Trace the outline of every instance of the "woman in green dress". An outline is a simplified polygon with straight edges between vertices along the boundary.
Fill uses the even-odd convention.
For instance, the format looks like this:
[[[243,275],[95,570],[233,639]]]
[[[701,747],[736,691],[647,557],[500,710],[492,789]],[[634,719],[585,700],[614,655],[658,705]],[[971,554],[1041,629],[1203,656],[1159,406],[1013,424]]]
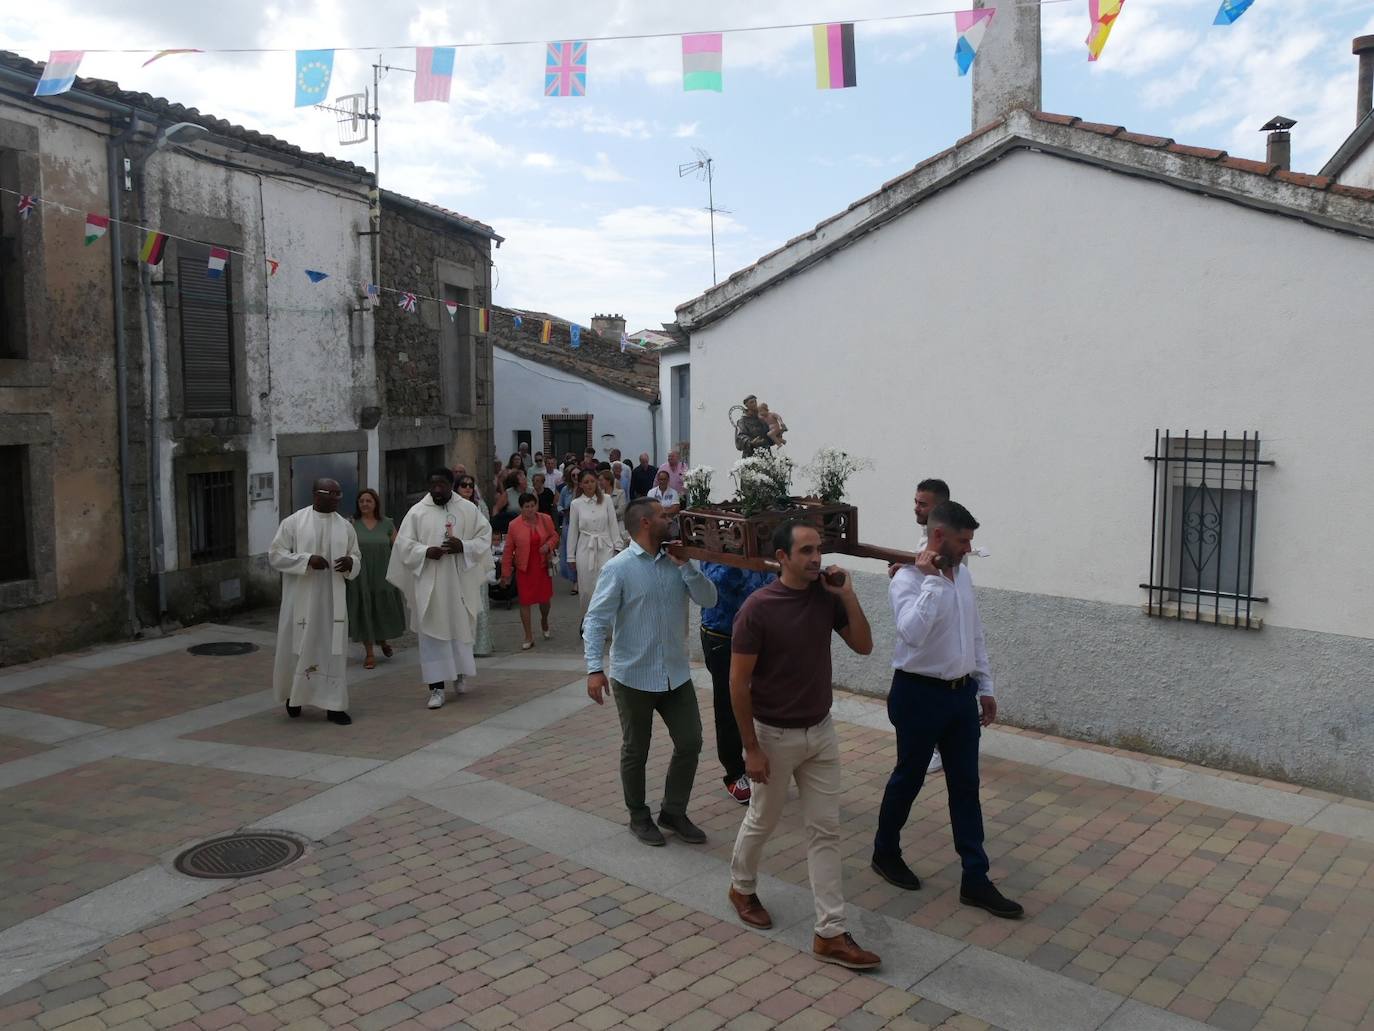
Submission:
[[[353,523],[362,557],[362,573],[347,583],[347,607],[351,640],[365,644],[365,669],[375,669],[374,643],[380,646],[384,656],[390,658],[394,652],[388,641],[403,634],[407,628],[403,594],[385,579],[395,530],[392,520],[382,516],[379,494],[370,488],[364,488],[358,495]]]

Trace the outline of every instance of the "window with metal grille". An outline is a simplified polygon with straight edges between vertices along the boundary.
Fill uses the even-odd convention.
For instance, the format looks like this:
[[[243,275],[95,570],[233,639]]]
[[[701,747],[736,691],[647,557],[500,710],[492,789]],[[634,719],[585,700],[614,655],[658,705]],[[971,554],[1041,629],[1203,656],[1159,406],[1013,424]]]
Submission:
[[[188,474],[187,481],[188,522],[191,560],[193,564],[202,564],[236,557],[236,496],[234,472],[230,470],[213,472]]]
[[[4,489],[0,491],[0,582],[26,580],[31,577],[29,522],[27,508],[28,491],[26,464],[26,447],[21,445],[0,446],[0,483],[4,483]]]
[[[189,416],[234,415],[234,371],[231,275],[228,266],[217,279],[207,274],[209,248],[179,241],[178,246],[176,287],[179,299],[182,361],[182,386],[184,413]]]
[[[1274,464],[1260,459],[1259,433],[1244,432],[1238,439],[1228,433],[1176,436],[1167,431],[1156,431],[1154,454],[1145,456],[1154,468],[1149,582],[1139,585],[1148,591],[1147,611],[1150,615],[1250,628],[1261,625],[1252,607],[1269,599],[1254,594],[1254,575],[1258,478],[1260,467]]]

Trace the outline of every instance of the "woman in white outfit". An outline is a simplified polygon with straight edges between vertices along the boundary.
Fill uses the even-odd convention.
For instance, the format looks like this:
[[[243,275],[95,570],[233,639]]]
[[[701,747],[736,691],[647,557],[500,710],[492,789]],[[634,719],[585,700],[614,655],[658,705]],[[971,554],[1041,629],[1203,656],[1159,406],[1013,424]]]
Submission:
[[[602,470],[598,471],[598,478],[603,495],[611,499],[621,533],[619,539],[615,541],[615,547],[617,551],[624,550],[629,545],[629,536],[625,527],[624,517],[627,501],[625,493],[615,478],[612,470]]]
[[[597,475],[588,469],[579,474],[578,495],[571,504],[568,534],[568,562],[576,571],[582,617],[593,597],[599,572],[620,547],[621,533],[612,498],[602,491]]]

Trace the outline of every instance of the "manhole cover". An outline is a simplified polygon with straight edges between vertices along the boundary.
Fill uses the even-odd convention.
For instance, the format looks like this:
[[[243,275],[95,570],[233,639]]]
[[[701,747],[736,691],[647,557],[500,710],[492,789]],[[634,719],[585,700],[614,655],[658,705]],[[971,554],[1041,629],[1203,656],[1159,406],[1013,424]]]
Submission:
[[[240,878],[268,872],[291,863],[303,854],[304,846],[297,840],[282,834],[266,832],[254,832],[229,835],[195,845],[180,854],[175,861],[176,870],[193,877],[204,878]]]
[[[250,642],[236,641],[221,641],[201,644],[193,646],[187,649],[190,654],[201,656],[227,656],[247,654],[258,650],[258,646]]]

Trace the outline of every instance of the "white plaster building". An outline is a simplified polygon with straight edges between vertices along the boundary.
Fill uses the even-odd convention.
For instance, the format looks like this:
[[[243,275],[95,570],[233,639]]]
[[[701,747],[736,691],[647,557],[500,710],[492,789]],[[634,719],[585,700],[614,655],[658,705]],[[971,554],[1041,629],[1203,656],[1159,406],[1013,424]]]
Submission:
[[[31,98],[41,65],[0,54],[0,76],[6,84],[0,156],[7,187],[43,197],[41,214],[24,226],[32,261],[0,269],[23,279],[28,341],[0,373],[18,392],[0,396],[1,443],[27,449],[23,520],[34,572],[41,577],[84,562],[91,542],[103,542],[102,579],[121,536],[126,546],[113,578],[128,594],[124,633],[170,618],[190,622],[212,612],[275,599],[280,577],[267,568],[266,553],[280,518],[309,502],[310,481],[322,474],[338,478],[349,495],[378,478],[377,391],[372,319],[361,285],[373,280],[368,195],[373,176],[365,169],[101,80],[79,78],[74,89],[56,98]],[[93,506],[82,529],[52,536],[53,508],[60,526],[73,509],[53,463],[77,469],[91,455]],[[40,404],[61,407],[74,397],[86,422],[80,440],[64,440],[67,430],[21,414]],[[151,267],[139,260],[143,225],[170,234],[160,264]],[[83,248],[82,211],[114,215],[107,238]],[[82,334],[52,335],[36,317],[48,309]],[[230,250],[222,277],[206,275],[211,246]],[[73,620],[59,598],[33,596],[57,620]],[[67,381],[77,356],[91,359],[82,376]],[[108,618],[92,623],[95,636],[111,633]],[[307,268],[329,276],[312,283]]]
[[[1374,450],[1374,350],[1368,344],[1374,297],[1360,286],[1374,276],[1374,192],[1121,129],[1023,109],[1013,85],[1019,68],[1038,85],[1038,10],[1028,6],[994,23],[976,64],[998,73],[975,83],[975,110],[1002,109],[971,134],[678,309],[678,324],[690,336],[694,461],[724,468],[736,457],[726,411],[752,391],[790,422],[788,452],[803,465],[821,445],[841,446],[876,462],[850,484],[866,542],[909,549],[918,537],[909,502],[918,478],[942,476],[982,523],[977,539],[992,555],[974,562],[1004,718],[1017,724],[1374,797],[1374,546],[1364,526],[1374,505],[1374,480],[1364,474]],[[887,692],[892,637],[885,576],[872,564],[858,579],[880,643],[868,661],[837,650],[836,681],[863,692]],[[1148,461],[1160,430],[1212,437],[1208,455],[1234,460],[1198,475],[1196,441],[1188,449],[1194,467]],[[1219,538],[1223,550],[1188,573],[1200,534]],[[1255,450],[1239,436],[1259,434],[1259,467],[1234,463]],[[1203,496],[1232,505],[1228,516],[1200,507]],[[1255,630],[1230,625],[1249,610]],[[1033,37],[1034,54],[1008,52]]]
[[[643,451],[660,462],[669,449],[663,443],[658,392],[658,356],[633,347],[621,352],[618,334],[604,336],[583,326],[578,350],[571,347],[567,320],[541,312],[502,308],[493,311],[492,327],[495,457],[504,459],[517,450],[522,441],[529,443],[531,453],[551,450],[558,456],[593,446],[602,460],[617,447],[631,463]],[[543,320],[553,320],[552,341],[546,345],[538,342]],[[513,323],[516,315],[523,321],[518,329]]]

